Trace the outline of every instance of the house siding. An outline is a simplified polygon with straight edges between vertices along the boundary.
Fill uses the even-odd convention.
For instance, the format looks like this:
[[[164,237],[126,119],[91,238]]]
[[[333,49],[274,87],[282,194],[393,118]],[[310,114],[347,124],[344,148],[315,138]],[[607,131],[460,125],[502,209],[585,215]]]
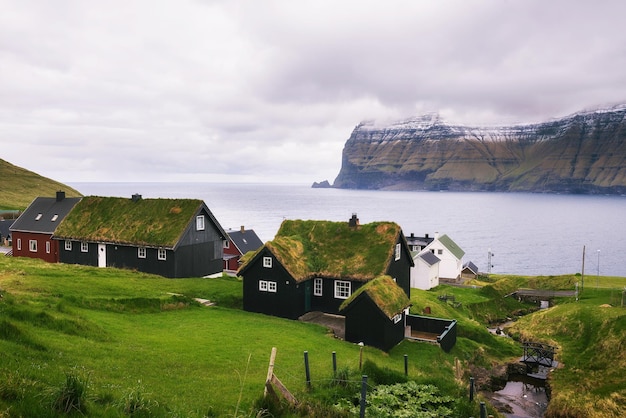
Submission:
[[[58,262],[58,243],[51,238],[51,234],[36,233],[13,231],[12,236],[13,256],[18,257],[38,258],[50,263]],[[37,252],[30,251],[29,241],[34,240],[37,242]],[[50,252],[46,253],[46,243],[49,243],[50,247]],[[21,240],[21,249],[18,249],[18,240]]]
[[[388,351],[399,343],[404,339],[404,312],[402,315],[402,320],[395,324],[380,309],[364,291],[344,310],[345,318],[345,340],[356,343],[362,342],[367,345],[379,348],[384,351]]]
[[[269,250],[265,249],[259,253],[256,260],[249,268],[243,281],[243,310],[292,319],[296,319],[305,313],[305,284],[296,282]],[[270,281],[276,283],[276,292],[263,291],[259,290],[259,281]],[[263,267],[263,257],[270,257],[272,261],[272,268]]]
[[[386,274],[395,279],[397,284],[403,289],[406,295],[410,298],[410,289],[411,285],[410,278],[410,273],[413,261],[407,246],[401,245],[402,252],[399,261],[393,258],[387,269]],[[402,243],[402,239],[400,237],[396,243]]]

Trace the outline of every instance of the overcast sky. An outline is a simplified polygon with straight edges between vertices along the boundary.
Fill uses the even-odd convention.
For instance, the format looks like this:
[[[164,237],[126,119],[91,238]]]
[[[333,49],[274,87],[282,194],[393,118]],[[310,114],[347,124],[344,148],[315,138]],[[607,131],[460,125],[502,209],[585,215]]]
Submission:
[[[354,127],[362,120],[398,118],[437,111],[447,122],[474,125],[537,122],[591,108],[604,107],[626,102],[626,1],[468,0],[312,0],[252,0],[248,1],[156,0],[91,1],[83,0],[0,0],[0,159],[63,182],[96,181],[223,181],[294,182],[333,181],[340,169],[342,148]]]

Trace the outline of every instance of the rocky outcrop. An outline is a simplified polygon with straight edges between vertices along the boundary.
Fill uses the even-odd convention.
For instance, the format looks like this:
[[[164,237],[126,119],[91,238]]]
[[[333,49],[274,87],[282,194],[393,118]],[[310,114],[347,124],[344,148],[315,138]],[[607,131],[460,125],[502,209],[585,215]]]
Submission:
[[[626,194],[626,104],[612,109],[578,113],[565,118],[537,124],[491,127],[473,127],[448,125],[433,113],[383,126],[373,122],[364,122],[356,126],[344,147],[341,170],[333,184],[335,188],[403,190],[515,191],[532,192]]]

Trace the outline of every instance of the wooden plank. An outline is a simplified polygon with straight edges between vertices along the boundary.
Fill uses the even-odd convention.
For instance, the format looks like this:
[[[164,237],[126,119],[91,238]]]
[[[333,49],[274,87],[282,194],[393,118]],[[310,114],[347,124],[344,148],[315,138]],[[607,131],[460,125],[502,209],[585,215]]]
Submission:
[[[268,393],[268,384],[270,384],[272,379],[274,368],[277,349],[276,347],[273,347],[271,353],[268,369],[268,371],[265,384],[264,397],[266,397]]]
[[[276,375],[272,375],[271,384],[272,382],[281,393],[292,405],[296,405],[297,404],[297,400],[296,399],[283,384],[278,378]]]

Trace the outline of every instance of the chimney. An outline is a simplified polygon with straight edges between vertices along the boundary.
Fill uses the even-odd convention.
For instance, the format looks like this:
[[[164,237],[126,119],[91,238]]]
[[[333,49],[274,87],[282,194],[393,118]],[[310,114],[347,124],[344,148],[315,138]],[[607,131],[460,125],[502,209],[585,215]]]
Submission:
[[[63,191],[57,191],[56,194],[56,201],[59,202],[65,199],[65,192]]]
[[[427,239],[429,238],[429,234],[427,232],[425,235],[426,240]]]
[[[242,234],[245,233],[245,228],[243,224],[242,226],[241,224],[240,231]]]
[[[410,238],[414,238],[414,234],[413,231],[410,235]]]
[[[142,195],[136,193],[132,195],[132,201],[135,202],[136,202],[142,199]]]
[[[359,220],[356,213],[353,213],[352,216],[349,221],[349,226],[352,227],[357,227],[359,224]]]

